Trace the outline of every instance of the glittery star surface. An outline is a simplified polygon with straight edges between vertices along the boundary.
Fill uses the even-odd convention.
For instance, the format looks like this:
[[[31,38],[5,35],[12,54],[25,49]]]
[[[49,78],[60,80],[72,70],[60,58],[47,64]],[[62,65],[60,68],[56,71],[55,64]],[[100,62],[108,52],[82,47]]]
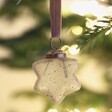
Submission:
[[[63,59],[55,58],[57,59],[45,59],[38,61],[33,64],[33,68],[37,76],[37,80],[35,84],[34,88],[36,92],[41,93],[47,96],[55,103],[59,104],[67,95],[80,89],[81,85],[80,84],[75,76],[75,71],[77,68],[78,64],[76,59],[65,58]]]

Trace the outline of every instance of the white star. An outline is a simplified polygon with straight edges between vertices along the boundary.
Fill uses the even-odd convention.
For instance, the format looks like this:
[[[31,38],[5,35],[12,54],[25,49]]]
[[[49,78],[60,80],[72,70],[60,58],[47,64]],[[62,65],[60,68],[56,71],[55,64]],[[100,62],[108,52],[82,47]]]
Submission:
[[[53,102],[59,104],[67,95],[80,89],[81,85],[80,84],[75,76],[75,71],[77,68],[78,64],[76,59],[64,58],[56,58],[54,59],[45,59],[38,61],[33,64],[33,68],[38,78],[35,85],[34,90],[35,88],[36,92],[43,93],[43,94],[48,96]]]

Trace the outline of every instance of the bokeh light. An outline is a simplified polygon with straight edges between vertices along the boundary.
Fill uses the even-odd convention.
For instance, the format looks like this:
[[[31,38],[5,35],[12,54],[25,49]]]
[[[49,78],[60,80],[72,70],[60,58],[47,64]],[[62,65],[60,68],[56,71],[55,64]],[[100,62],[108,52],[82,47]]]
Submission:
[[[59,112],[55,109],[49,109],[48,112]]]
[[[71,29],[73,34],[77,35],[81,35],[83,31],[83,28],[80,26],[73,26]]]
[[[103,16],[111,14],[112,12],[111,7],[112,9],[111,5],[110,7],[106,7],[106,6],[101,4],[96,0],[79,0],[81,1],[77,1],[73,3],[72,3],[71,7],[71,11],[78,14],[83,16],[86,15],[93,15],[97,17],[98,18],[102,18]]]
[[[74,109],[74,112],[80,112],[80,110],[78,109]]]
[[[68,45],[64,45],[61,49],[61,50],[65,50],[69,48],[69,46]]]
[[[86,111],[87,112],[97,112],[96,109],[92,108],[91,108]]]
[[[107,35],[108,35],[112,32],[112,28],[109,29],[111,30],[109,30],[104,34]]]
[[[88,18],[86,18],[87,22],[86,23],[86,27],[92,29],[94,25],[98,24],[97,23],[97,20],[92,20]]]
[[[70,54],[75,55],[79,53],[80,52],[80,48],[79,50],[78,45],[72,45],[71,48],[70,46],[68,50]]]

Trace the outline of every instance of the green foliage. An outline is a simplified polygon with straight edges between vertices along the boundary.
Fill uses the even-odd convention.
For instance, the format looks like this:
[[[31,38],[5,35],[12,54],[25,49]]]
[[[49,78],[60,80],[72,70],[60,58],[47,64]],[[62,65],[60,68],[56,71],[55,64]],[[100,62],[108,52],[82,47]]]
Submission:
[[[93,48],[104,48],[108,50],[111,50],[112,48],[112,40],[111,36],[112,38],[112,34],[111,32],[107,35],[105,35],[107,31],[109,31],[112,27],[112,17],[104,17],[108,20],[103,20],[97,21],[104,24],[104,23],[108,24],[105,26],[95,25],[93,28],[93,29],[86,28],[86,30],[80,38],[76,39],[76,43],[78,44],[81,49],[82,52],[91,52],[95,49]]]
[[[16,5],[15,1],[10,1],[11,0],[7,1],[3,8],[1,10],[1,16],[6,15],[10,18],[9,19],[13,20],[13,18],[14,18],[21,13],[20,9],[24,10],[24,7],[26,7],[31,11],[33,15],[39,19],[40,23],[40,24],[35,27],[35,28],[29,31],[24,33],[23,35],[19,37],[15,37],[14,39],[8,39],[6,40],[0,39],[0,44],[7,47],[11,49],[13,53],[13,55],[12,57],[8,59],[4,59],[0,60],[1,63],[9,66],[12,67],[24,68],[31,67],[33,62],[38,59],[41,59],[46,56],[45,55],[47,51],[51,50],[49,43],[49,38],[47,34],[45,33],[50,32],[50,25],[49,14],[49,10],[46,4],[48,2],[45,0],[32,0],[34,1],[26,0],[22,1],[19,5]],[[70,27],[74,25],[79,25],[83,27],[85,27],[85,23],[86,21],[84,17],[77,15],[71,15],[67,17],[63,17],[63,28]]]

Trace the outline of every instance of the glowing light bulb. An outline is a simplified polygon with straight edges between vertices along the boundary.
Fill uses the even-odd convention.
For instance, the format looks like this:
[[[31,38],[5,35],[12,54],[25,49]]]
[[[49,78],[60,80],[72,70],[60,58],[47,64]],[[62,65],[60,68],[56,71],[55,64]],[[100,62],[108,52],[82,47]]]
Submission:
[[[86,111],[87,112],[96,112],[96,109],[92,108],[91,108]]]
[[[88,18],[86,18],[87,22],[86,23],[86,27],[93,29],[94,25],[98,24],[97,23],[97,20],[92,20]]]
[[[70,29],[72,29],[72,33],[76,35],[81,35],[83,31],[83,28],[80,26],[74,26]]]
[[[78,45],[73,45],[68,49],[70,53],[70,54],[75,55],[79,53],[80,52],[80,48],[79,50]]]
[[[59,112],[55,109],[49,109],[48,112]]]
[[[105,35],[109,35],[112,31],[112,28],[106,32]]]
[[[69,46],[68,45],[64,45],[61,49],[63,51],[65,51],[69,49]]]
[[[78,109],[71,110],[67,109],[66,108],[67,112],[80,112],[80,110]]]
[[[74,109],[74,111],[72,112],[80,112],[80,110],[78,109]]]

